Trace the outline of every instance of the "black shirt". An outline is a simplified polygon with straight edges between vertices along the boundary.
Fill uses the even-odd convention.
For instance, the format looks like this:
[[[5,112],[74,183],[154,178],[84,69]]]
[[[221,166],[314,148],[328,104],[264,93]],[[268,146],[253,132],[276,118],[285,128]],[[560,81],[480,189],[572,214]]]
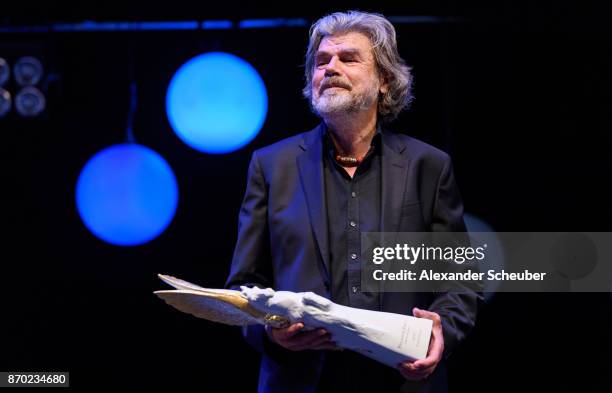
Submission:
[[[357,168],[352,178],[335,159],[334,145],[327,130],[324,135],[324,171],[325,193],[327,204],[328,230],[330,249],[331,300],[339,304],[364,309],[379,310],[378,293],[361,293],[361,243],[361,232],[376,232],[380,230],[381,202],[381,132],[378,128],[372,140],[370,149],[363,161]]]
[[[378,127],[369,151],[351,178],[343,167],[336,162],[334,147],[328,131],[324,133],[323,153],[325,193],[327,204],[328,230],[330,249],[331,300],[336,303],[352,307],[380,311],[379,293],[362,293],[360,289],[361,283],[361,232],[380,232],[381,204],[381,151],[382,135]],[[345,391],[354,393],[380,391],[397,391],[403,380],[398,371],[350,350],[342,351],[325,351],[325,360],[316,392],[334,392]]]

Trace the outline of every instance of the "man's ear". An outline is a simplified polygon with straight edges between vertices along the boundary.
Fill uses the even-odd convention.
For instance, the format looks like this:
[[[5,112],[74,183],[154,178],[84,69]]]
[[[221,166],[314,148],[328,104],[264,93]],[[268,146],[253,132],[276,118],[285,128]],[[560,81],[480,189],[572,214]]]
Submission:
[[[383,75],[381,75],[380,79],[380,86],[379,91],[381,94],[385,94],[388,93],[389,89],[389,85],[387,76]]]

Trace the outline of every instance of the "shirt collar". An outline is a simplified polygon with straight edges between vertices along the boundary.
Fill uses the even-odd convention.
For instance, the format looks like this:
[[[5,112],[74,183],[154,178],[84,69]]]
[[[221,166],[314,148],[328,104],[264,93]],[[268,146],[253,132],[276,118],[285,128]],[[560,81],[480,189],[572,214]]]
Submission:
[[[377,122],[376,129],[375,133],[372,139],[371,145],[374,149],[374,151],[378,151],[382,140],[382,128],[379,121]],[[330,132],[324,122],[323,125],[323,143],[326,151],[334,151],[334,146],[330,136]]]

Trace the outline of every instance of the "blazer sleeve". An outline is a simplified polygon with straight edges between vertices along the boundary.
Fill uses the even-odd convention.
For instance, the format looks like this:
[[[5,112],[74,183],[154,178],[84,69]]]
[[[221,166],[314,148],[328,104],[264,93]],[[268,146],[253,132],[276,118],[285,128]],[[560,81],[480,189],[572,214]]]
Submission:
[[[226,288],[240,290],[239,286],[273,287],[273,277],[269,240],[268,217],[268,190],[261,165],[256,150],[252,156],[249,166],[246,189],[239,215],[237,240],[233,255],[230,273],[225,285]],[[263,342],[265,333],[262,325],[249,325],[243,328],[243,335],[248,343],[259,351],[263,351]]]
[[[475,324],[478,309],[481,305],[483,299],[481,291],[483,287],[479,284],[469,285],[460,282],[450,284],[454,287],[441,290],[436,296],[430,306],[430,310],[437,313],[441,316],[445,346],[444,355],[447,358],[461,341],[463,341]],[[463,217],[463,205],[458,187],[455,181],[450,157],[448,157],[440,173],[433,208],[431,231],[456,232],[467,232]]]

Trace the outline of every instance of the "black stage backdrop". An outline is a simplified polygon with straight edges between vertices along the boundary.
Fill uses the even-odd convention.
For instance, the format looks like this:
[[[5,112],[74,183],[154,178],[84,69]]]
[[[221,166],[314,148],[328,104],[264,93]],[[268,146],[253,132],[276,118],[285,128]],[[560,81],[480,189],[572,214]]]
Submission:
[[[27,120],[13,115],[0,120],[3,176],[2,340],[0,371],[70,371],[72,388],[187,385],[205,392],[217,385],[229,390],[256,390],[259,356],[243,342],[237,329],[211,323],[174,311],[151,293],[165,287],[155,275],[164,272],[209,287],[221,287],[227,275],[237,231],[237,217],[252,151],[318,124],[301,95],[307,27],[286,27],[273,29],[231,30],[43,33],[0,32],[0,54],[39,54],[55,78],[47,83],[48,109],[41,118]],[[329,11],[356,8],[392,15],[428,15],[457,17],[446,23],[396,24],[401,55],[414,67],[416,99],[410,109],[391,126],[450,152],[467,211],[483,219],[499,231],[611,231],[612,210],[610,206],[612,70],[611,32],[603,7],[569,2],[498,2],[494,5],[437,2],[359,7],[353,4],[266,9],[234,3],[212,9],[133,5],[122,7],[77,5],[65,10],[49,5],[32,13],[24,9],[0,18],[3,27],[82,21],[228,19],[299,16],[311,21]],[[451,391],[610,391],[611,294],[497,294],[482,313],[476,330],[451,359]],[[172,166],[179,184],[179,206],[173,222],[160,237],[141,247],[115,247],[96,239],[82,224],[75,206],[75,184],[83,165],[97,150],[124,141],[131,75],[137,83],[139,101],[134,124],[135,140],[158,151]],[[183,144],[173,133],[165,115],[165,91],[174,71],[190,57],[212,50],[226,51],[246,59],[259,71],[268,89],[269,110],[263,130],[247,147],[226,155],[201,154]]]

